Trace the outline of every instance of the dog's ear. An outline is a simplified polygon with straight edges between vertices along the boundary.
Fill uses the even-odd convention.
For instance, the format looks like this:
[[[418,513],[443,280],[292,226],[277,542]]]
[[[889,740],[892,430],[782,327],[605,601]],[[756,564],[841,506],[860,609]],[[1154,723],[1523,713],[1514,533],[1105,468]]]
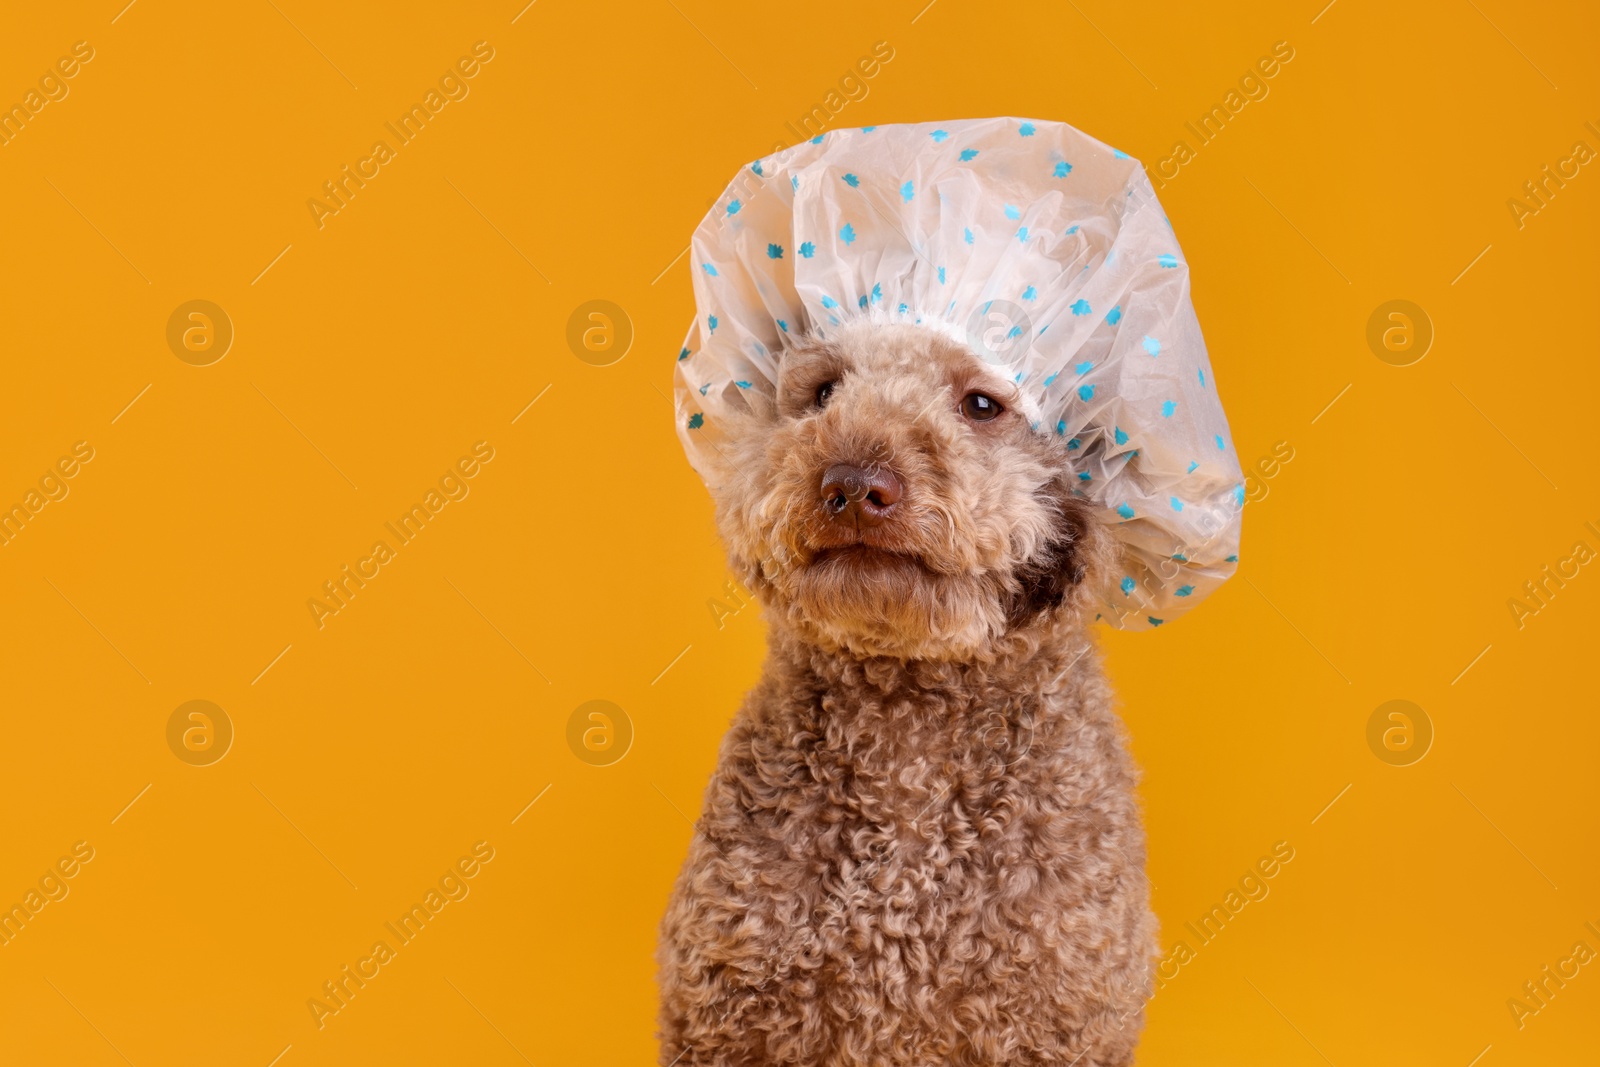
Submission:
[[[1118,551],[1115,539],[1093,516],[1090,505],[1075,496],[1063,485],[1052,496],[1055,528],[1042,549],[1020,567],[1016,574],[1018,586],[1008,615],[1011,626],[1017,626],[1040,614],[1066,605],[1073,609],[1085,607],[1115,567]]]

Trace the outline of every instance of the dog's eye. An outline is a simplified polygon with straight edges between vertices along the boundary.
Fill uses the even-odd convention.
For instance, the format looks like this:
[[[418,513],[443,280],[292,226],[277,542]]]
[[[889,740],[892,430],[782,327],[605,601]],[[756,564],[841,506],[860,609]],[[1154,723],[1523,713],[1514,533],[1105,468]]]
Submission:
[[[837,383],[833,381],[828,381],[819,386],[815,395],[815,405],[820,408],[826,405],[834,390]]]
[[[1001,413],[1002,409],[998,402],[986,395],[974,392],[966,395],[962,401],[961,406],[962,413],[968,418],[974,421],[988,421],[993,419]]]

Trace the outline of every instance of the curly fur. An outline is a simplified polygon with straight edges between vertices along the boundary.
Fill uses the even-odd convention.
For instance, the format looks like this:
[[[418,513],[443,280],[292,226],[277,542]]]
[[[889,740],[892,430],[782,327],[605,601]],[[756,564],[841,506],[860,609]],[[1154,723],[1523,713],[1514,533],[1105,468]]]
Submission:
[[[1064,444],[1027,426],[1015,389],[962,346],[922,327],[860,324],[787,352],[775,399],[756,402],[731,435],[730,474],[715,488],[718,522],[735,570],[760,598],[771,630],[766,668],[726,736],[690,850],[661,927],[661,1065],[1070,1065],[1110,1067],[1132,1063],[1155,950],[1133,769],[1087,627],[1088,590],[1117,560],[1112,539],[1074,496]],[[820,473],[839,462],[892,468],[905,494],[883,526],[857,530],[822,509]],[[964,418],[959,402],[975,388],[999,400],[1007,410],[989,423]],[[823,382],[837,382],[825,406],[814,403]]]

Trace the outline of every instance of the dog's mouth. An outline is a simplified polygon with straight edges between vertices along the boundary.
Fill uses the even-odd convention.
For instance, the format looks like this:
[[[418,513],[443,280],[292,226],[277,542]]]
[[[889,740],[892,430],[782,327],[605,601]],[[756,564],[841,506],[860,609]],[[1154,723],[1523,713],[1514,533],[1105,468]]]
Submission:
[[[899,575],[906,577],[938,577],[937,572],[905,526],[897,522],[866,526],[847,526],[832,521],[806,531],[803,541],[807,549],[806,569],[820,575],[837,577],[849,574],[857,577]]]
[[[905,562],[917,562],[916,557],[910,554],[878,546],[862,541],[847,544],[822,547],[812,558],[811,562],[813,566],[833,561],[849,561],[850,565],[867,566],[894,564]]]
[[[822,547],[811,558],[808,568],[814,571],[845,571],[855,573],[910,573],[920,576],[937,577],[919,555],[858,541],[853,543]]]

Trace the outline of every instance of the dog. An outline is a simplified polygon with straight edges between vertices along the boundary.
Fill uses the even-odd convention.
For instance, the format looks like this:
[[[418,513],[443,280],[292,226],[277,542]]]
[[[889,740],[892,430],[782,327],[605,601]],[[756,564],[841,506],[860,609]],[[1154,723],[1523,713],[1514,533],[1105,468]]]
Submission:
[[[1094,590],[1118,563],[1116,541],[1079,495],[1065,442],[1031,426],[1019,388],[954,336],[926,326],[858,320],[785,350],[773,399],[754,397],[727,430],[726,457],[734,473],[714,489],[717,519],[735,574],[758,597],[770,631],[764,672],[727,732],[689,851],[660,928],[659,966],[661,1067],[1044,1065],[1114,1067],[1132,1062],[1157,949],[1133,767],[1090,632]]]

